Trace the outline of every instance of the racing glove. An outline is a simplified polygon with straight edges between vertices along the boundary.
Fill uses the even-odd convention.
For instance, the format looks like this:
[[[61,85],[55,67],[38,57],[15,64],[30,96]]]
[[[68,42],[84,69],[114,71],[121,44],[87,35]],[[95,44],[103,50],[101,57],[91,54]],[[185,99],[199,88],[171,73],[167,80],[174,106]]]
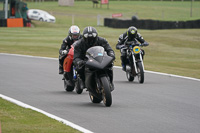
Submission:
[[[69,52],[67,50],[63,50],[61,53],[63,55],[65,55]]]
[[[115,55],[112,51],[111,53],[110,51],[109,56],[113,58],[114,61],[115,59]]]
[[[142,43],[142,46],[148,46],[149,44],[149,43],[145,41],[146,42]]]
[[[122,45],[118,45],[117,44],[116,49],[121,49],[125,47],[125,45],[123,44]]]

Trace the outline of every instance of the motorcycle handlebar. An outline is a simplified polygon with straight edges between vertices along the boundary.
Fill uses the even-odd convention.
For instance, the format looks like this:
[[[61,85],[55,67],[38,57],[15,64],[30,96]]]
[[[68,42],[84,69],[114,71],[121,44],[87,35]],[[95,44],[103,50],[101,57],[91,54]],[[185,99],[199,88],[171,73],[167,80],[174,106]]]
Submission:
[[[126,41],[125,42],[124,44],[127,46],[131,45],[142,46],[141,44],[136,41],[128,41],[130,42]]]

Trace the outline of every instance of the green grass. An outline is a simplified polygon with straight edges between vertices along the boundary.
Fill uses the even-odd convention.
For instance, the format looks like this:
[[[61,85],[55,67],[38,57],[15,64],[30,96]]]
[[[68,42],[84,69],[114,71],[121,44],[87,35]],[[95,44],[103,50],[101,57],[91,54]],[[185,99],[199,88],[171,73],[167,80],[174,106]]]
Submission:
[[[115,50],[116,56],[116,60],[115,65],[120,66],[121,63],[120,58],[120,52],[114,48],[118,40],[119,35],[126,31],[126,29],[117,29],[100,26],[97,26],[97,15],[101,14],[101,24],[103,24],[103,17],[110,17],[112,13],[123,13],[123,17],[120,19],[131,19],[131,16],[137,14],[140,19],[145,19],[168,20],[178,21],[200,19],[200,2],[195,1],[193,4],[193,17],[190,17],[190,2],[173,2],[137,1],[110,1],[109,10],[105,4],[102,8],[92,8],[92,1],[85,1],[79,2],[75,1],[75,5],[72,7],[59,7],[57,2],[34,3],[28,2],[29,9],[37,8],[48,11],[56,17],[56,24],[34,21],[32,21],[34,28],[0,28],[0,53],[12,53],[39,56],[52,57],[57,58],[59,49],[63,39],[67,36],[69,27],[72,25],[72,15],[74,15],[74,24],[78,25],[82,32],[83,28],[90,25],[96,27],[99,35],[107,39],[111,46]],[[146,53],[144,63],[146,70],[149,70],[186,76],[192,77],[200,79],[200,44],[199,46],[200,38],[200,29],[181,29],[159,30],[144,30],[138,29],[146,41],[150,42],[149,46],[144,48]],[[71,129],[65,129],[66,126],[49,118],[40,118],[44,116],[28,109],[24,109],[0,99],[0,119],[3,132],[30,132],[50,132],[48,129],[55,128],[54,132],[64,132]],[[59,124],[59,129],[53,126]],[[43,123],[42,119],[46,121]],[[34,118],[34,122],[31,118]],[[35,127],[32,130],[31,127]]]
[[[191,6],[191,2],[189,1],[179,2],[181,1],[172,1],[174,2],[168,1],[110,1],[109,5],[109,9],[107,9],[107,5],[103,5],[102,8],[98,7],[99,8],[93,8],[92,6],[92,2],[90,1],[74,1],[74,6],[70,7],[62,6],[58,6],[57,2],[34,3],[28,3],[28,7],[31,9],[32,8],[36,8],[46,10],[55,15],[58,17],[62,17],[62,16],[70,18],[72,14],[78,17],[82,18],[83,16],[86,21],[85,17],[89,18],[96,17],[96,15],[100,14],[100,15],[109,17],[114,13],[121,13],[123,14],[123,18],[127,18],[131,19],[131,17],[135,14],[137,14],[140,19],[146,19],[167,20],[188,20],[199,19],[200,17],[200,1],[195,1],[193,2],[192,11],[192,17],[190,17]]]
[[[4,100],[1,97],[0,100],[0,121],[1,125],[2,133],[80,133],[80,132],[61,123],[53,119],[51,119],[46,116],[42,114],[37,112],[30,109],[25,109],[14,104]]]

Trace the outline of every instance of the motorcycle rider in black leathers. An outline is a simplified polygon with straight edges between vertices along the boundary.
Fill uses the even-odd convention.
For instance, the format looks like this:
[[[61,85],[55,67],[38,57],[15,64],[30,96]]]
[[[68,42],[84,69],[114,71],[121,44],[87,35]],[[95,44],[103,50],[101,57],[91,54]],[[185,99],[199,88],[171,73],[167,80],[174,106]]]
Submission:
[[[85,62],[84,59],[86,59],[86,52],[90,47],[97,46],[102,46],[104,48],[108,55],[109,56],[113,57],[113,60],[115,60],[115,54],[111,47],[107,41],[107,40],[103,38],[98,36],[97,30],[93,27],[89,27],[91,26],[87,27],[83,30],[83,38],[80,39],[73,44],[74,46],[74,58],[73,62],[79,70],[78,71],[79,74],[82,80],[83,84],[83,88],[85,88],[85,83],[84,85],[85,80],[84,67],[81,68],[80,66],[84,66]],[[108,71],[108,76],[110,77],[111,85],[112,83],[111,91],[114,90],[113,79],[113,68],[112,70],[113,64]]]
[[[82,38],[82,35],[80,35],[80,30],[78,26],[74,25],[72,25],[69,29],[68,33],[69,35],[64,39],[60,49],[59,52],[59,74],[63,74],[64,73],[63,68],[63,64],[64,60],[66,57],[72,44],[79,39]]]
[[[127,57],[126,52],[125,42],[133,41],[137,41],[141,43],[142,46],[147,46],[150,44],[144,40],[140,33],[137,32],[137,28],[133,26],[132,26],[128,28],[127,32],[124,33],[119,36],[119,38],[118,42],[116,46],[116,49],[120,49],[121,54],[121,58],[122,70],[126,71],[126,64],[127,62],[126,55]],[[144,50],[142,48],[142,59],[145,54]]]

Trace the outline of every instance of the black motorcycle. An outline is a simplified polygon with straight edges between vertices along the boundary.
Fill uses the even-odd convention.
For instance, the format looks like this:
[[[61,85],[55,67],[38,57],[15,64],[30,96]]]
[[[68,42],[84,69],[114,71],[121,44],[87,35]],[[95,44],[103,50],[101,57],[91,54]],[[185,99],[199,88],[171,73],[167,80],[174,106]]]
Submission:
[[[142,45],[140,44],[136,41],[132,41],[130,42],[125,42],[125,46],[127,58],[126,69],[126,74],[127,78],[129,81],[133,81],[136,76],[138,76],[139,83],[143,83],[144,81],[144,71],[143,56],[142,58],[143,52],[141,48]]]
[[[89,48],[86,53],[87,60],[85,64],[85,83],[86,87],[89,92],[89,94],[90,98],[93,103],[99,103],[103,100],[104,105],[108,107],[111,106],[112,102],[111,88],[112,86],[108,73],[108,69],[113,65],[113,58],[109,56],[108,56],[103,47],[99,46],[95,46],[90,48]]]

